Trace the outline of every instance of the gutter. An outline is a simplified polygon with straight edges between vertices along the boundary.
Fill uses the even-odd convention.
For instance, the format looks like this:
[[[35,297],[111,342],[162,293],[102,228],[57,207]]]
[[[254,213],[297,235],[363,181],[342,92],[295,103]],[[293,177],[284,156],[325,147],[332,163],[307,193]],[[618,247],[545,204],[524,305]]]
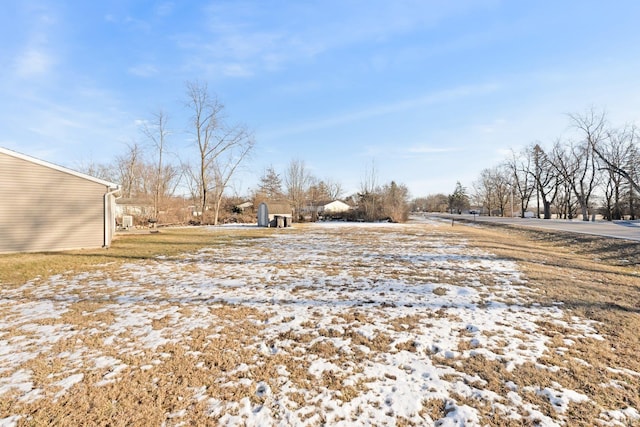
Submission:
[[[109,191],[105,193],[103,197],[104,218],[103,225],[104,223],[103,238],[103,248],[107,248],[109,247],[115,233],[115,200],[120,198],[123,196],[116,194],[121,192],[121,185],[117,185],[114,187],[108,187]],[[112,203],[110,203],[110,197],[115,196]]]

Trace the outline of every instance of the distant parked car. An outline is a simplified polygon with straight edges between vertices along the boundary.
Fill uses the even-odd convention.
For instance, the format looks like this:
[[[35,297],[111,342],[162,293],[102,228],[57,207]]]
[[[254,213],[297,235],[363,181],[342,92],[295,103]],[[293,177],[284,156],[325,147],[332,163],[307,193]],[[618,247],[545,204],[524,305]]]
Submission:
[[[480,214],[480,212],[476,210],[471,210],[470,209],[469,214],[475,215]]]

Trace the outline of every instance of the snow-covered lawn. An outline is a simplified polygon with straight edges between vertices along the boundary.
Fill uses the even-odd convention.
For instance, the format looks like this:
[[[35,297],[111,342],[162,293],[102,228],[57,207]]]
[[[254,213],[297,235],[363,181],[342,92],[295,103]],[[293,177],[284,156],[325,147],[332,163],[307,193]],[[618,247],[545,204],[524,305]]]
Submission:
[[[443,225],[432,223],[402,225],[338,224],[300,226],[260,238],[240,239],[177,257],[160,257],[151,262],[131,262],[114,270],[108,266],[94,273],[76,272],[33,281],[15,289],[0,289],[0,427],[36,420],[72,425],[81,420],[99,424],[115,418],[122,424],[187,425],[206,423],[231,426],[404,425],[464,426],[494,424],[571,425],[583,405],[595,405],[585,393],[549,379],[563,367],[539,363],[541,356],[551,353],[561,356],[580,340],[602,341],[595,323],[567,315],[560,304],[545,306],[536,303],[537,289],[526,282],[516,264],[469,246]],[[617,425],[640,423],[639,407],[596,407],[594,424]],[[540,327],[549,324],[564,332],[560,342]],[[628,370],[619,375],[640,382],[640,373]],[[233,234],[233,228],[215,228],[209,232]],[[601,393],[621,384],[603,384]]]

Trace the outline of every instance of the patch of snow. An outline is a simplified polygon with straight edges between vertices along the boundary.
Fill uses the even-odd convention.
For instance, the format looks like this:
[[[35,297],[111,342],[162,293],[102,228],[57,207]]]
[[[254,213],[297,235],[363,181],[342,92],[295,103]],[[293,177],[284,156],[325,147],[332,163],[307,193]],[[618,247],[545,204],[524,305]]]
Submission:
[[[574,391],[573,390],[563,389],[559,384],[555,383],[554,387],[547,387],[536,392],[538,394],[547,398],[554,409],[560,413],[566,412],[569,404],[573,402],[578,403],[584,402],[589,400],[588,396]]]
[[[210,340],[234,322],[216,316],[214,311],[231,306],[254,309],[265,317],[249,318],[259,331],[249,346],[258,358],[298,357],[309,365],[308,373],[318,378],[335,374],[345,387],[358,387],[358,395],[348,399],[337,390],[296,388],[286,367],[277,366],[279,390],[271,384],[246,377],[230,380],[239,373],[250,372],[248,364],[240,364],[219,382],[229,387],[244,386],[253,390],[253,397],[223,402],[207,394],[206,386],[193,390],[195,400],[207,403],[211,416],[220,416],[219,425],[351,425],[393,425],[400,416],[417,425],[463,426],[480,424],[479,411],[454,399],[452,395],[490,403],[506,417],[547,426],[559,423],[523,399],[523,392],[533,392],[546,397],[561,415],[571,402],[585,402],[589,397],[555,384],[544,389],[520,388],[513,382],[506,382],[504,396],[483,388],[487,381],[449,367],[476,355],[501,363],[508,372],[527,362],[553,372],[561,368],[537,363],[548,350],[550,338],[539,331],[538,322],[554,322],[570,331],[559,351],[564,352],[584,338],[602,339],[595,324],[576,317],[565,321],[562,305],[530,304],[535,290],[528,287],[515,263],[476,249],[441,230],[425,232],[420,225],[333,223],[311,225],[301,234],[289,231],[243,244],[218,246],[177,257],[159,257],[153,261],[124,264],[115,275],[110,271],[59,275],[10,290],[0,290],[0,308],[9,314],[0,319],[2,329],[17,328],[22,334],[0,339],[0,396],[14,390],[33,399],[45,398],[40,389],[34,389],[30,371],[19,369],[23,363],[48,352],[58,342],[83,334],[96,335],[105,350],[80,346],[59,356],[66,365],[58,386],[58,397],[86,377],[76,369],[98,370],[103,376],[98,386],[119,381],[125,369],[159,370],[172,355],[160,349],[167,344],[180,344],[196,362],[200,353],[190,349],[189,334],[200,327],[208,330]],[[65,324],[45,320],[62,316],[74,302],[100,293],[109,288],[109,298],[99,310],[114,317],[106,324],[92,324],[90,330],[78,331]],[[357,355],[361,360],[337,363],[310,350],[312,344],[331,344],[340,354]],[[444,401],[444,416],[434,421],[420,414],[426,398]],[[635,420],[636,408],[603,412],[602,420]],[[145,354],[144,364],[129,366],[113,354]],[[287,397],[292,391],[305,395],[310,405],[301,408]],[[307,343],[298,342],[286,334],[307,333],[314,337]],[[376,349],[376,339],[388,341],[391,352]],[[179,409],[166,415],[177,423],[186,413]],[[21,295],[37,291],[40,298],[34,302],[21,299]],[[640,375],[627,369],[609,369],[633,377]],[[19,414],[3,419],[18,423]],[[230,227],[217,227],[210,232],[222,232]]]
[[[0,418],[0,427],[15,427],[17,426],[19,421],[24,417],[20,415],[13,415],[4,418]]]
[[[612,426],[627,426],[640,421],[640,413],[636,408],[628,407],[623,409],[617,410],[611,410],[605,411],[600,414],[600,420],[602,424]]]
[[[83,380],[85,374],[79,373],[70,376],[66,378],[55,383],[54,385],[62,389],[57,393],[56,393],[55,397],[59,397],[63,395],[69,388]]]

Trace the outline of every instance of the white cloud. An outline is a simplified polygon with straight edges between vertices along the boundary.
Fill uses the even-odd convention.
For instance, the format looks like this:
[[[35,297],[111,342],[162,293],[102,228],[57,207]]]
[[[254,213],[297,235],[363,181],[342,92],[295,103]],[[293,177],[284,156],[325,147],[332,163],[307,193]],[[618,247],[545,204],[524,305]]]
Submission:
[[[415,145],[408,148],[405,152],[412,154],[424,154],[445,153],[459,151],[459,148],[451,147],[435,147],[428,145]]]
[[[54,66],[58,61],[53,47],[56,39],[56,27],[58,24],[58,20],[54,13],[53,13],[45,7],[36,7],[32,8],[28,8],[28,19],[21,23],[24,33],[21,35],[15,35],[17,40],[24,39],[23,43],[18,45],[18,50],[13,61],[13,70],[17,78],[22,79],[27,79],[36,77],[45,76],[51,72]]]
[[[17,57],[15,63],[15,71],[18,77],[23,78],[28,78],[47,74],[51,69],[54,62],[53,58],[42,49],[34,47],[29,47]]]
[[[495,133],[504,128],[508,124],[507,120],[503,119],[496,119],[489,123],[479,125],[477,128],[480,133],[491,134]]]
[[[139,77],[150,77],[156,75],[159,71],[155,65],[146,63],[147,64],[139,64],[128,69],[129,73]]]
[[[185,33],[177,36],[178,46],[200,57],[200,61],[192,60],[192,64],[207,64],[211,62],[229,62],[244,69],[251,69],[253,75],[263,70],[271,71],[283,69],[287,64],[308,61],[321,54],[367,43],[383,41],[415,31],[435,26],[448,17],[471,9],[486,8],[485,2],[418,2],[412,1],[376,2],[372,4],[368,1],[349,3],[338,1],[322,2],[322,6],[298,3],[282,8],[265,8],[260,2],[216,2],[205,9],[207,22],[204,34]],[[231,76],[246,76],[245,73],[230,73]]]
[[[249,77],[253,75],[253,73],[249,67],[245,65],[238,63],[231,63],[223,66],[222,68],[225,76],[234,77]]]
[[[155,8],[155,11],[156,15],[161,16],[166,16],[170,15],[173,11],[174,5],[174,3],[169,1],[159,3]]]
[[[307,122],[296,125],[291,125],[287,124],[282,126],[277,130],[265,133],[271,138],[323,129],[390,114],[397,113],[422,107],[465,98],[487,94],[499,90],[500,85],[492,83],[486,83],[488,84],[466,85],[431,93],[418,97],[405,99],[390,103],[367,106],[361,109],[348,112],[344,112],[333,116]]]

